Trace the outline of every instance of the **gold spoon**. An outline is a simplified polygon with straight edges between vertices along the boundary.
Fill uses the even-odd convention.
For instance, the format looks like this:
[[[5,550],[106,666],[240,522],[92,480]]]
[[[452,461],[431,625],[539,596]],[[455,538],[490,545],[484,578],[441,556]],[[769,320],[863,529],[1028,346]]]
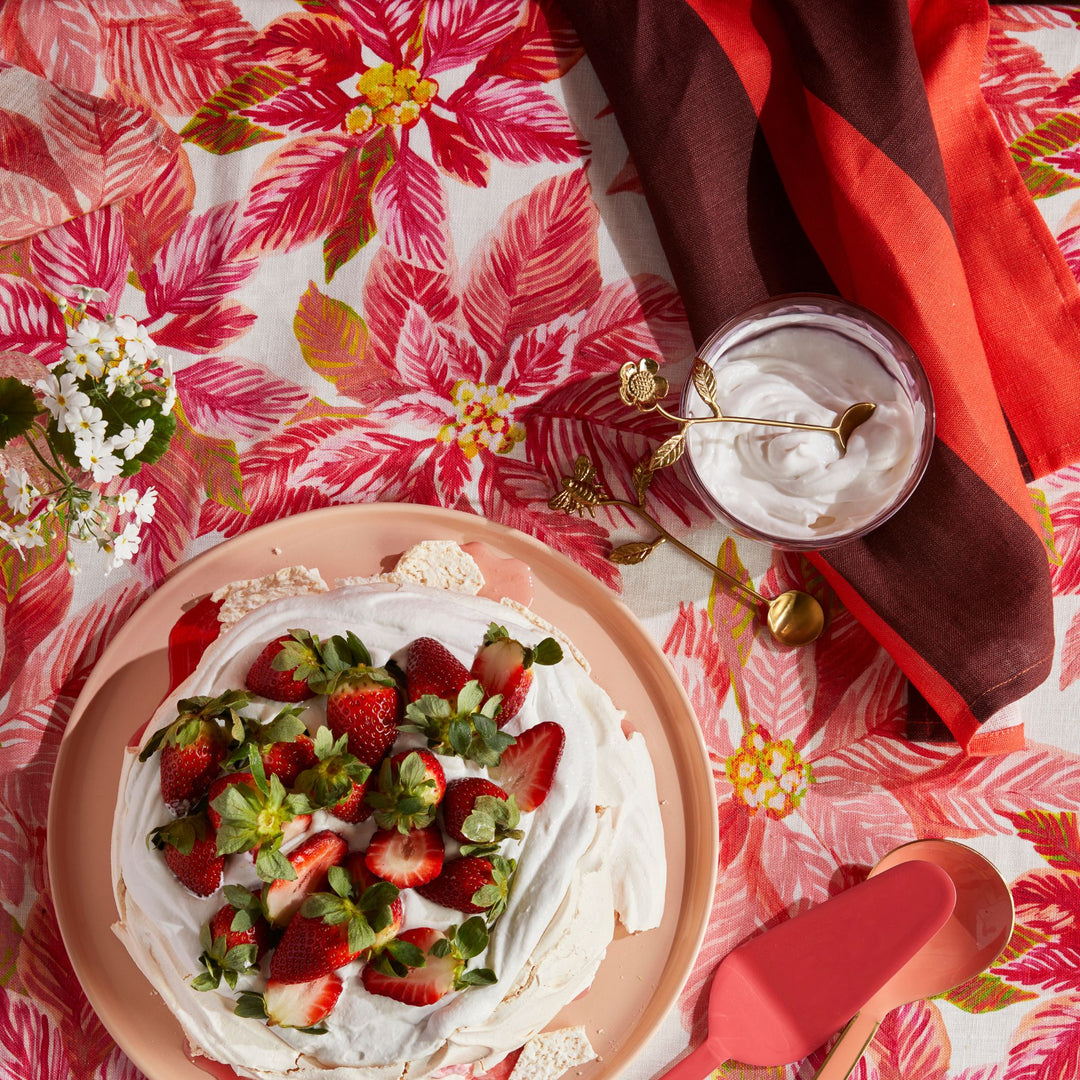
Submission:
[[[848,407],[840,417],[836,425],[830,426],[779,420],[733,416],[719,413],[705,417],[679,417],[669,414],[659,406],[657,410],[667,417],[683,424],[685,428],[702,423],[731,422],[829,433],[835,437],[842,452],[846,453],[848,439],[853,432],[870,418],[877,406],[871,402],[858,402]]]
[[[626,544],[612,552],[608,559],[625,566],[643,562],[661,543],[668,542],[768,610],[765,622],[776,641],[791,646],[807,645],[817,639],[824,628],[824,612],[819,602],[808,593],[798,590],[788,590],[771,599],[764,596],[748,584],[714,564],[668,532],[644,507],[645,494],[652,477],[652,470],[646,462],[640,462],[634,471],[634,483],[639,499],[637,504],[608,496],[598,484],[594,466],[585,454],[577,457],[573,476],[562,477],[561,490],[549,499],[549,509],[567,513],[594,516],[594,508],[599,506],[624,508],[638,514],[660,534],[651,541]]]

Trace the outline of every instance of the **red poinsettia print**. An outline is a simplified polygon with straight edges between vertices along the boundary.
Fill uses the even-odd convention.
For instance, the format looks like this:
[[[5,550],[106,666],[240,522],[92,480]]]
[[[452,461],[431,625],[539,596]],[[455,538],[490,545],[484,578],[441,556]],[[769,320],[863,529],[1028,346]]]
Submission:
[[[243,254],[287,251],[321,238],[327,281],[377,233],[399,258],[425,268],[445,269],[449,253],[445,177],[469,186],[486,186],[493,158],[511,165],[575,161],[584,147],[564,109],[542,84],[561,75],[582,52],[551,0],[405,0],[389,5],[373,0],[336,0],[313,10],[292,11],[273,20],[256,36],[249,53],[254,65],[203,104],[181,135],[212,153],[223,154],[285,138],[256,171],[237,248]]]
[[[656,440],[655,418],[629,410],[618,400],[618,366],[633,355],[686,355],[689,341],[679,302],[671,286],[650,275],[604,285],[597,260],[597,215],[584,171],[577,170],[546,181],[506,211],[497,231],[471,257],[463,274],[417,268],[384,247],[374,260],[363,291],[363,320],[352,308],[310,286],[297,313],[296,330],[309,365],[363,405],[355,419],[317,417],[291,425],[287,437],[256,445],[241,463],[245,498],[254,512],[244,521],[216,506],[204,515],[202,529],[232,531],[283,513],[282,498],[300,500],[287,509],[310,508],[313,490],[328,504],[364,500],[407,501],[467,509],[530,532],[574,553],[605,581],[616,582],[616,570],[603,556],[607,538],[598,523],[555,515],[546,505],[561,473],[585,450],[611,475],[629,478],[633,465]],[[691,493],[667,477],[656,484],[656,497],[683,511],[694,505]]]

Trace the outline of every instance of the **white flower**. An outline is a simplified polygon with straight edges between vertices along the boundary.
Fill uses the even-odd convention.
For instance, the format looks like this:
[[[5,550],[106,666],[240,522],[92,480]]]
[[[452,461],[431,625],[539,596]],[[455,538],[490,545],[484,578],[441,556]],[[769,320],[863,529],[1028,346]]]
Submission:
[[[138,502],[139,496],[137,490],[133,489],[127,489],[116,497],[116,508],[119,513],[129,513],[133,512]]]
[[[29,476],[25,469],[14,467],[7,472],[4,479],[3,497],[10,508],[17,515],[23,516],[27,514],[34,499],[38,498],[41,494],[30,481]]]
[[[143,494],[134,508],[132,512],[137,521],[143,524],[147,524],[153,519],[156,507],[157,492],[156,488],[150,487]]]
[[[36,519],[33,521],[12,526],[0,520],[0,539],[13,548],[21,555],[24,549],[38,548],[45,546],[45,540],[40,531],[40,520]]]
[[[43,404],[57,422],[58,430],[62,432],[68,430],[66,420],[68,412],[77,411],[90,404],[90,398],[78,388],[74,374],[67,373],[61,374],[58,380],[54,374],[50,373],[35,383],[37,389],[43,392]]]
[[[77,297],[84,303],[89,302],[102,302],[108,299],[108,295],[107,291],[100,288],[88,286],[84,284],[78,284],[73,287]]]
[[[69,410],[64,417],[67,428],[77,440],[91,438],[95,440],[104,440],[107,432],[107,423],[103,416],[101,409],[92,405],[87,405],[79,409]]]
[[[125,459],[129,461],[141,453],[154,433],[154,426],[152,421],[148,419],[139,420],[134,429],[129,425],[125,425],[118,436],[112,440],[112,448],[118,451],[123,450]]]
[[[106,395],[111,397],[116,390],[128,377],[131,371],[131,361],[126,351],[119,354],[106,365],[105,375]]]
[[[76,440],[76,453],[81,467],[91,473],[95,483],[106,483],[119,475],[123,466],[121,459],[115,455],[99,439]]]
[[[114,354],[119,351],[111,327],[85,315],[75,327],[69,329],[67,335],[67,347],[64,354],[70,365],[76,361],[80,369],[84,367],[88,374],[98,379],[103,373],[107,353]]]
[[[171,374],[166,374],[162,381],[164,386],[165,392],[161,410],[163,415],[168,415],[171,411],[176,401],[177,395]]]
[[[102,496],[97,492],[90,492],[87,498],[71,503],[75,512],[70,531],[82,539],[100,539],[108,534],[104,529],[104,516],[101,511]]]
[[[114,534],[111,550],[113,557],[110,569],[116,569],[125,562],[130,561],[139,548],[140,540],[139,532],[141,527],[138,522],[130,522],[121,533]],[[104,550],[110,550],[108,544]]]

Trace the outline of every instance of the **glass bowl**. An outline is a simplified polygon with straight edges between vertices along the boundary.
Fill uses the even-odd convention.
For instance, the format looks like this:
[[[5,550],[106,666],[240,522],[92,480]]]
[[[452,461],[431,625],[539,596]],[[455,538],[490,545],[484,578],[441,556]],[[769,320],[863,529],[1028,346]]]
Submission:
[[[926,470],[934,440],[935,417],[932,391],[923,367],[905,339],[890,325],[866,309],[831,296],[804,294],[775,297],[747,310],[717,330],[697,353],[715,375],[717,403],[724,414],[833,426],[847,405],[872,400],[878,407],[850,436],[845,454],[832,434],[736,423],[697,424],[688,429],[684,459],[692,483],[716,517],[737,534],[790,550],[822,550],[863,536],[895,514],[912,494]],[[682,390],[682,416],[706,417],[712,412],[690,377]]]

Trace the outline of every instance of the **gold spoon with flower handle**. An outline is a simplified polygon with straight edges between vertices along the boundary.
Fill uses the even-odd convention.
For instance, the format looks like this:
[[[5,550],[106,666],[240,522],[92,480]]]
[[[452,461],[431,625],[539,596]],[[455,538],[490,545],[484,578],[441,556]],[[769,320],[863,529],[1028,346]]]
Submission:
[[[595,506],[618,507],[635,512],[659,533],[652,541],[626,544],[611,553],[610,560],[625,565],[641,563],[663,542],[669,543],[756,602],[767,607],[766,623],[774,639],[789,646],[807,645],[817,639],[824,628],[824,611],[816,598],[801,590],[788,590],[771,599],[764,596],[748,584],[714,564],[671,534],[645,509],[644,499],[654,471],[647,462],[640,462],[634,471],[633,479],[639,500],[636,504],[609,496],[597,482],[595,468],[587,456],[581,453],[576,460],[573,476],[563,476],[560,490],[548,500],[549,509],[573,514],[594,516]]]

